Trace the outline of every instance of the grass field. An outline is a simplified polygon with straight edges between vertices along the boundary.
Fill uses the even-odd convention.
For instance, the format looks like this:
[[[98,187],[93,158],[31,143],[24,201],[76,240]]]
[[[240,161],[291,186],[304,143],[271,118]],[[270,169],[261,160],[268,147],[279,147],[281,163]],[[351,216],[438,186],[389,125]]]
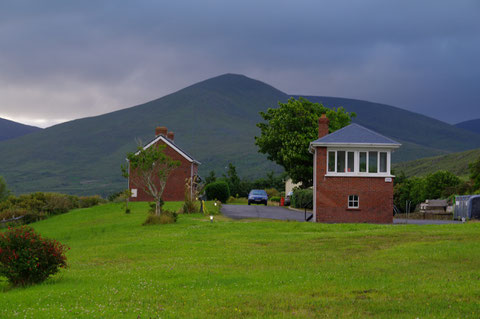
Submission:
[[[217,215],[212,223],[203,215],[181,215],[177,224],[149,226],[140,226],[146,216],[147,204],[134,202],[131,215],[124,214],[120,204],[108,204],[87,209],[79,209],[32,225],[45,236],[56,238],[71,247],[68,256],[70,267],[41,285],[22,288],[12,288],[0,277],[0,300],[1,318],[286,318],[344,318],[480,318],[480,223],[427,226],[404,225],[324,224],[253,220],[233,221]],[[166,203],[171,209],[180,207],[181,203]]]

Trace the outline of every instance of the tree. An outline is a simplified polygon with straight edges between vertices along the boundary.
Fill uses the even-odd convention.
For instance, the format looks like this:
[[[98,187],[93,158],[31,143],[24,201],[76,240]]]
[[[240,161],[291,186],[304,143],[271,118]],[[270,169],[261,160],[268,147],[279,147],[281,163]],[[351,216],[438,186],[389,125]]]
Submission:
[[[228,166],[227,174],[228,175],[224,176],[226,181],[227,182],[229,187],[230,193],[233,197],[239,195],[240,191],[240,178],[239,178],[237,173],[236,168],[232,163],[229,163]]]
[[[480,190],[480,156],[476,161],[469,164],[470,173],[470,177],[473,183],[473,191]]]
[[[7,185],[5,180],[1,175],[0,178],[0,202],[4,200],[10,195],[10,191],[8,190]]]
[[[428,199],[446,198],[455,193],[458,186],[460,185],[461,181],[457,176],[452,173],[448,171],[438,171],[434,173],[426,176],[425,183],[425,192]]]
[[[207,185],[216,181],[216,178],[215,173],[212,169],[212,171],[210,171],[208,176],[205,179],[205,184]]]
[[[171,158],[164,153],[165,145],[154,145],[148,148],[138,147],[138,151],[135,153],[127,153],[127,159],[129,163],[130,173],[135,171],[135,178],[131,179],[132,183],[143,190],[154,198],[156,207],[155,211],[155,215],[160,216],[162,211],[162,197],[166,184],[168,178],[173,170],[179,166],[180,166],[180,162]],[[128,167],[122,166],[122,175],[128,177],[129,173]]]
[[[255,143],[259,148],[260,152],[266,154],[268,159],[273,161],[282,166],[295,183],[302,182],[302,187],[307,188],[313,184],[313,163],[312,156],[309,152],[309,144],[318,138],[318,120],[321,114],[326,114],[329,120],[329,132],[335,131],[349,124],[356,113],[347,113],[343,107],[330,109],[318,103],[313,103],[301,97],[298,100],[294,98],[290,98],[287,103],[279,103],[279,108],[270,108],[265,112],[260,112],[261,116],[266,122],[256,124],[261,130],[261,135],[255,138]]]

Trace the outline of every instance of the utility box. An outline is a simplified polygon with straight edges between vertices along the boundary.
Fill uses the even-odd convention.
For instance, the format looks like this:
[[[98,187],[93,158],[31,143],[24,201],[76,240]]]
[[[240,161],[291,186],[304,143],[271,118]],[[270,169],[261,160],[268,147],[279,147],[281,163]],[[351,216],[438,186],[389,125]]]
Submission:
[[[454,219],[463,219],[461,218],[470,219],[480,219],[480,195],[467,195],[463,196],[456,196],[455,199],[454,215]]]

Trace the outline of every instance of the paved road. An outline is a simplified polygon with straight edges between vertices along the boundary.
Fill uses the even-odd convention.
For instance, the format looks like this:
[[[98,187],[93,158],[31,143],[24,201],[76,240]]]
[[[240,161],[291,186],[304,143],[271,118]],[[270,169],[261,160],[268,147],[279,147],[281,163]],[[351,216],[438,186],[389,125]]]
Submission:
[[[394,224],[405,224],[426,225],[437,225],[450,224],[454,224],[461,223],[461,221],[449,220],[430,220],[426,219],[426,220],[421,219],[415,220],[417,219],[407,219],[409,220],[403,219],[399,219],[395,218],[394,220]]]
[[[222,205],[222,212],[225,216],[236,219],[251,218],[259,218],[283,220],[305,221],[303,212],[295,211],[282,207],[258,205],[253,205],[249,206],[245,205]],[[460,223],[460,221],[446,220],[416,220],[410,219],[407,221],[404,219],[394,219],[394,224],[404,224],[427,225],[436,225]],[[307,212],[307,217],[312,214]]]
[[[286,220],[305,221],[303,212],[294,211],[283,207],[270,206],[258,205],[222,205],[222,212],[225,216],[236,219],[249,218],[264,218],[271,219]],[[312,214],[307,212],[307,217]]]

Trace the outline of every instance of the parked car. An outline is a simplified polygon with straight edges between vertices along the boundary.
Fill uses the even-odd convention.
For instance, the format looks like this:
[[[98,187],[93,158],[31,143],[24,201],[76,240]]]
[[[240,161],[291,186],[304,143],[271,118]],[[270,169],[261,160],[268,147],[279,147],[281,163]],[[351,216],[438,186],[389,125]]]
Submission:
[[[251,205],[252,203],[261,204],[267,205],[268,197],[268,196],[265,190],[254,190],[256,189],[249,191],[248,200],[248,205]]]
[[[284,203],[285,206],[289,206],[291,204],[291,200],[293,193],[293,191],[291,191],[286,195]]]

